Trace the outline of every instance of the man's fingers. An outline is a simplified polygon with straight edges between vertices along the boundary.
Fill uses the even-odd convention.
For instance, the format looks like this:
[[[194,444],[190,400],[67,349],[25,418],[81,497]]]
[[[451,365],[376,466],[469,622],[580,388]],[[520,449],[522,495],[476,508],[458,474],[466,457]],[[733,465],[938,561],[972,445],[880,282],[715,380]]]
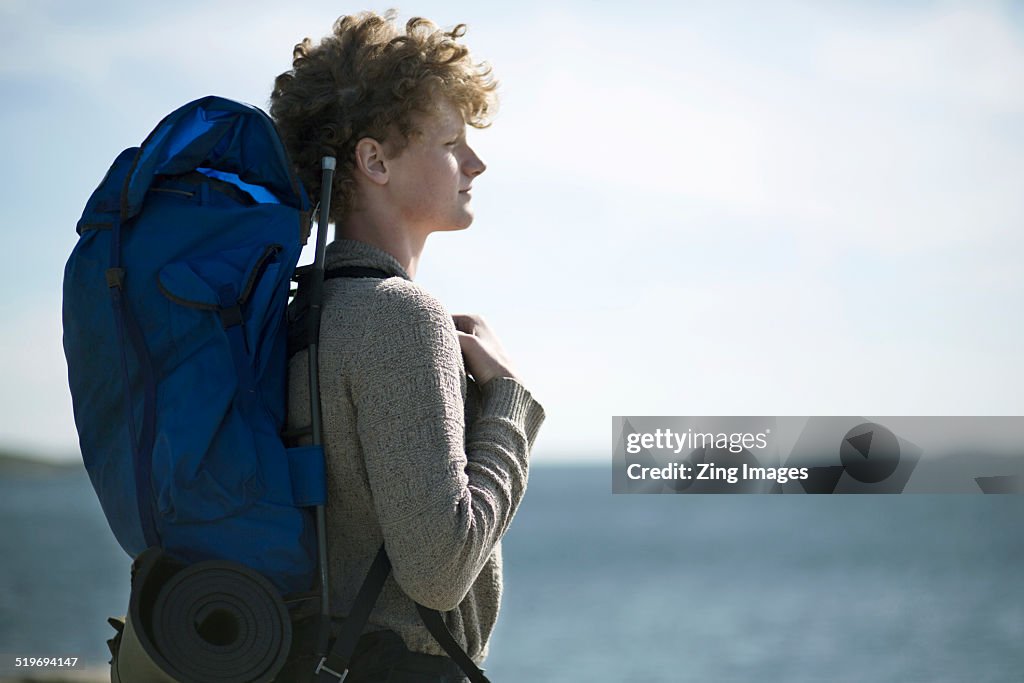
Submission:
[[[479,316],[468,314],[454,314],[452,317],[457,330],[472,335],[480,324],[480,320]]]
[[[457,337],[463,352],[467,352],[467,347],[476,348],[479,346],[479,339],[473,335],[457,329]]]

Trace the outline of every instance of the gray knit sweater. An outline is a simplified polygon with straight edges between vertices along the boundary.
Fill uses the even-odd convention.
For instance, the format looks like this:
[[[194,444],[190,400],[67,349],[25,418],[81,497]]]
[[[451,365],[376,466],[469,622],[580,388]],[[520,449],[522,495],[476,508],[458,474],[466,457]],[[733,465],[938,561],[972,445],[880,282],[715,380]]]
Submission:
[[[325,282],[319,358],[328,484],[327,527],[330,551],[331,606],[333,614],[346,616],[382,541],[394,567],[371,616],[368,631],[386,629],[397,632],[412,651],[436,655],[445,654],[420,621],[412,600],[446,613],[448,627],[474,660],[483,661],[498,612],[502,588],[500,539],[507,530],[526,488],[529,452],[545,415],[542,408],[516,380],[497,377],[478,389],[467,377],[452,318],[438,301],[412,281],[394,257],[365,243],[339,240],[328,246],[326,267],[363,266],[381,269],[394,277],[379,279],[337,278]],[[299,353],[290,364],[289,428],[309,425],[307,357]]]

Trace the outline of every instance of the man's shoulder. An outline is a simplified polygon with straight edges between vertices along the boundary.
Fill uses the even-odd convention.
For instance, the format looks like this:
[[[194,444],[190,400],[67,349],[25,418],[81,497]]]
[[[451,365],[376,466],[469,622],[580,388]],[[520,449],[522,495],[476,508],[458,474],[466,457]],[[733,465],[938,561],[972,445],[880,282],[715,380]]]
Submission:
[[[330,283],[337,283],[338,289],[328,295],[325,312],[331,311],[339,315],[351,317],[353,313],[363,321],[383,315],[413,315],[424,313],[439,312],[447,317],[447,313],[440,301],[419,284],[397,276],[386,278],[339,278],[326,281]]]
[[[390,358],[396,351],[417,354],[438,352],[442,349],[459,348],[454,323],[451,316],[439,300],[420,285],[397,276],[384,279],[351,279],[345,284],[332,285],[333,291],[327,293],[323,313],[321,333],[321,349],[324,353],[363,358],[361,366],[375,357]]]
[[[324,310],[324,327],[335,331],[335,336],[351,349],[381,348],[414,343],[436,345],[457,344],[454,323],[450,314],[439,300],[419,284],[397,276],[384,279],[353,279],[330,294]]]
[[[395,368],[406,368],[405,374],[410,375],[419,369],[430,367],[430,359],[445,358],[458,358],[459,344],[453,319],[438,299],[418,284],[398,277],[374,282],[370,295],[374,303],[368,308],[360,329],[356,347],[365,367],[378,367],[382,364]]]
[[[392,277],[380,281],[374,288],[373,297],[375,301],[374,306],[373,322],[379,324],[393,319],[397,322],[430,321],[450,321],[451,317],[441,302],[421,285],[399,277]]]

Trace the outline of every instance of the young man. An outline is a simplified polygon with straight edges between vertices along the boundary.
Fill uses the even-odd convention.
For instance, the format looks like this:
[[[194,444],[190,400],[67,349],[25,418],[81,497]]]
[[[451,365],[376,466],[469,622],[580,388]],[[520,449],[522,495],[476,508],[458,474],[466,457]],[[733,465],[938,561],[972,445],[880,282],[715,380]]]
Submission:
[[[545,414],[515,374],[496,336],[478,316],[451,316],[435,298],[412,281],[427,237],[434,232],[466,229],[472,223],[471,188],[486,166],[466,142],[466,124],[483,128],[494,105],[494,83],[486,66],[472,63],[467,49],[458,43],[465,26],[446,32],[424,19],[411,19],[402,32],[391,15],[364,14],[339,18],[332,33],[315,46],[308,39],[295,48],[293,68],[277,78],[270,111],[311,198],[320,196],[320,159],[326,152],[338,158],[331,211],[337,238],[327,249],[326,269],[355,266],[380,270],[388,277],[330,279],[325,282],[320,349],[320,377],[329,491],[327,508],[332,614],[346,616],[380,546],[384,544],[393,568],[374,610],[349,680],[432,681],[462,680],[442,649],[420,620],[413,601],[445,613],[446,624],[472,659],[482,663],[498,613],[502,584],[500,544],[526,488],[529,452]],[[289,427],[309,425],[306,357],[299,353],[290,366]]]

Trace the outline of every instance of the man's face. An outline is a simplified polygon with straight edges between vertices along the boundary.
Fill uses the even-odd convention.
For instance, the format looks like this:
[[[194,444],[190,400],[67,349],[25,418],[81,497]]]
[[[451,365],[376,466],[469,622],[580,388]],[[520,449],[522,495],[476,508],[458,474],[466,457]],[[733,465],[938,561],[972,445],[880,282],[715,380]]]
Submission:
[[[437,103],[435,112],[419,117],[416,123],[421,134],[411,136],[407,145],[398,156],[387,161],[391,197],[405,225],[424,234],[437,231],[466,229],[473,221],[470,190],[474,178],[483,172],[486,166],[469,146],[466,140],[466,126],[461,113],[446,99],[442,98]]]

